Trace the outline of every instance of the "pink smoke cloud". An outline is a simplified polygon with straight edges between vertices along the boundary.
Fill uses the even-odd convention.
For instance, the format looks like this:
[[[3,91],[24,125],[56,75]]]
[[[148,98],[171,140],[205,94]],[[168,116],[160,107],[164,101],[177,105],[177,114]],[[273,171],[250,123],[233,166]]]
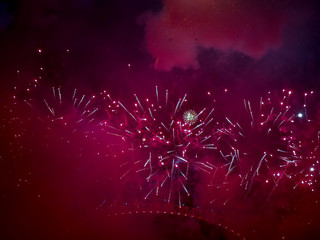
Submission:
[[[197,59],[199,46],[206,49],[213,48],[224,51],[229,50],[238,51],[254,58],[260,58],[270,50],[274,49],[280,45],[282,41],[282,30],[285,22],[283,1],[229,0],[164,0],[162,10],[155,14],[150,14],[146,22],[146,35],[145,37],[147,49],[154,56],[156,69],[169,71],[174,67],[178,67],[184,69],[191,68],[195,69],[199,68],[199,63]]]

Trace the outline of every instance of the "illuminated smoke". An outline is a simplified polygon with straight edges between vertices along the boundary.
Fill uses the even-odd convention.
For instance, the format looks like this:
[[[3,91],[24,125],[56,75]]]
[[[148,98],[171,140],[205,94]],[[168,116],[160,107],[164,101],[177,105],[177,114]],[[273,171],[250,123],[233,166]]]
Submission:
[[[155,60],[155,69],[170,71],[174,67],[178,67],[183,69],[192,68],[196,69],[199,67],[198,56],[198,47],[208,49],[213,48],[225,51],[229,50],[238,51],[255,58],[259,58],[265,54],[270,50],[279,46],[282,41],[282,30],[284,23],[284,17],[282,11],[283,7],[283,3],[267,1],[242,0],[238,1],[204,0],[199,1],[183,0],[164,0],[163,7],[161,11],[155,14],[151,14],[146,22],[146,42],[148,51],[151,53]]]

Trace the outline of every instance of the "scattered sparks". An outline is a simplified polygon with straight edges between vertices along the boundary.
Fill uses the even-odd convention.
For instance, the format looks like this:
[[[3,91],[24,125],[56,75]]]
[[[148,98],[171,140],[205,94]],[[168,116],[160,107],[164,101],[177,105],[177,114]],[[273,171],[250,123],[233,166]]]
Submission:
[[[217,191],[229,191],[230,187],[240,188],[249,193],[262,184],[270,187],[268,198],[283,182],[292,181],[292,189],[307,187],[313,191],[317,190],[319,179],[319,131],[311,137],[305,135],[305,128],[300,128],[301,124],[312,129],[318,125],[309,118],[308,101],[313,94],[305,93],[301,105],[293,105],[290,100],[296,96],[292,91],[283,90],[280,96],[273,97],[270,92],[257,102],[244,100],[240,116],[229,115],[219,112],[220,122],[217,118],[212,99],[214,94],[210,91],[206,96],[210,97],[209,104],[200,107],[193,104],[192,100],[187,99],[187,94],[178,97],[170,95],[168,90],[163,91],[156,85],[154,95],[144,99],[133,93],[133,102],[113,99],[106,90],[94,95],[83,94],[76,89],[70,91],[57,87],[52,87],[49,91],[40,89],[41,78],[32,79],[32,83],[26,88],[23,103],[31,110],[40,113],[40,118],[49,124],[60,125],[75,131],[83,131],[85,136],[94,128],[96,132],[118,138],[122,143],[113,149],[113,158],[119,160],[121,170],[120,180],[132,181],[137,175],[141,181],[136,182],[143,194],[145,200],[159,196],[167,202],[177,202],[180,207],[186,199],[192,197],[193,191],[188,187],[200,180],[199,176],[206,175],[210,181],[204,184]],[[12,97],[15,105],[19,98],[16,91]],[[223,205],[227,205],[231,200],[229,198],[222,201]],[[212,204],[219,202],[215,199],[209,199]]]

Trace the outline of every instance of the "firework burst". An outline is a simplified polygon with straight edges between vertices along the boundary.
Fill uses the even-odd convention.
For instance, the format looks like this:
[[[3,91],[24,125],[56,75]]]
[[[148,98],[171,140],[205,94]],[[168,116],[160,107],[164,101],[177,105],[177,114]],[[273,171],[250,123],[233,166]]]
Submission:
[[[166,199],[169,203],[173,198],[178,200],[180,207],[182,193],[189,197],[188,183],[189,175],[198,170],[210,173],[214,166],[209,161],[202,161],[203,157],[216,148],[215,143],[217,138],[214,133],[214,127],[216,124],[212,116],[214,110],[212,106],[209,108],[202,108],[197,112],[193,110],[185,110],[190,104],[187,99],[187,94],[176,100],[170,98],[167,89],[162,97],[156,87],[155,102],[148,98],[141,102],[137,95],[134,95],[135,102],[132,109],[127,108],[121,101],[113,102],[113,106],[109,105],[111,109],[118,108],[117,112],[123,116],[125,120],[116,126],[108,126],[114,131],[110,134],[117,135],[123,139],[127,147],[124,151],[131,152],[132,160],[125,162],[122,166],[130,166],[120,178],[125,178],[131,172],[142,174],[146,181],[148,190],[144,198],[149,198],[152,193],[159,194],[159,190],[166,187],[169,191]]]
[[[196,123],[197,121],[197,113],[193,110],[188,110],[184,112],[183,117],[184,122],[190,125],[192,125]]]
[[[194,190],[193,186],[200,182],[199,175],[207,175],[203,178],[209,181],[207,185],[221,192],[236,186],[248,193],[267,185],[271,186],[270,195],[284,179],[291,181],[295,188],[299,186],[308,186],[314,190],[319,177],[319,139],[318,135],[311,138],[301,136],[301,132],[306,132],[300,126],[310,126],[313,132],[315,123],[309,119],[307,108],[307,96],[313,93],[306,94],[302,104],[295,104],[297,98],[288,90],[284,90],[280,96],[269,93],[257,102],[243,101],[244,109],[223,119],[222,114],[217,117],[214,109],[212,95],[208,93],[210,99],[206,105],[200,107],[189,100],[186,93],[180,98],[172,96],[168,90],[161,92],[156,86],[154,97],[141,99],[134,94],[132,103],[113,99],[106,90],[94,95],[87,96],[74,89],[70,91],[62,91],[60,87],[40,88],[38,81],[34,89],[25,91],[23,100],[30,108],[39,110],[41,120],[47,121],[49,127],[60,126],[75,131],[94,134],[98,132],[116,137],[120,140],[112,144],[111,155],[115,157],[121,168],[119,177],[124,181],[134,183],[141,190],[142,198],[149,199],[157,196],[167,202],[177,202],[181,208],[185,199],[192,199]]]
[[[48,121],[52,126],[63,126],[74,131],[76,131],[82,128],[87,128],[88,126],[96,124],[95,120],[97,115],[99,111],[99,106],[95,102],[96,98],[95,95],[89,96],[84,95],[86,94],[78,94],[77,89],[73,89],[72,93],[67,91],[63,92],[60,87],[51,87],[51,91],[48,92],[47,88],[45,89],[39,89],[39,86],[23,100],[29,107],[40,112],[39,118],[44,121]]]
[[[232,156],[232,162],[236,167],[236,161],[241,163],[238,168],[238,172],[241,179],[241,184],[245,186],[245,190],[251,187],[255,179],[266,182],[273,182],[276,186],[286,173],[286,169],[289,165],[294,164],[300,159],[298,147],[294,143],[295,138],[294,129],[294,123],[296,116],[292,111],[289,101],[291,91],[283,93],[280,102],[278,99],[275,104],[269,93],[265,99],[260,97],[260,102],[257,110],[251,105],[250,101],[244,101],[244,104],[246,112],[245,117],[234,124],[227,118],[232,127],[232,130],[235,134],[233,140],[235,142],[231,144],[233,151],[230,155]],[[230,171],[233,167],[230,164]]]

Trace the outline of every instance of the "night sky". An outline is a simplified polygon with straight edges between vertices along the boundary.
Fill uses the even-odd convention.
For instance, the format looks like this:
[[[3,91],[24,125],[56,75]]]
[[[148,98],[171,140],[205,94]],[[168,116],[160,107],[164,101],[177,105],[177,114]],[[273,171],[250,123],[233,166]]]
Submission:
[[[320,155],[317,147],[320,143],[312,141],[320,130],[320,46],[320,5],[314,0],[105,0],[46,0],[0,0],[0,191],[1,239],[220,239],[319,239],[320,213],[320,165],[312,165]],[[183,208],[179,208],[177,198],[168,205],[167,188],[157,197],[154,193],[144,199],[152,187],[145,183],[145,177],[138,174],[129,174],[121,178],[127,170],[121,164],[130,157],[124,143],[100,123],[108,125],[123,123],[131,132],[134,121],[126,111],[115,116],[106,113],[109,106],[99,98],[103,90],[130,108],[136,102],[135,93],[143,100],[155,98],[155,85],[159,89],[160,101],[164,101],[165,88],[170,92],[170,104],[174,107],[179,98],[188,93],[187,107],[199,113],[203,108],[211,109],[211,92],[215,97],[214,123],[219,129],[249,132],[247,140],[232,145],[248,153],[248,160],[239,161],[239,168],[226,167],[226,172],[215,175],[219,186],[212,190],[206,182],[213,175],[191,170],[186,183],[191,196],[182,197]],[[268,180],[267,168],[260,170],[264,180],[253,175],[251,179],[256,179],[248,191],[240,187],[237,178],[251,171],[252,166],[260,168],[259,159],[251,157],[275,139],[265,139],[259,130],[253,133],[242,111],[244,98],[258,104],[260,96],[266,96],[269,90],[274,97],[276,113],[278,100],[291,90],[295,94],[287,104],[293,107],[288,112],[299,118],[294,126],[278,124],[273,138],[289,136],[294,144],[300,140],[298,153],[315,156],[312,163],[306,158],[298,161],[299,170],[291,170],[291,165],[284,168],[275,161],[265,162],[269,169],[283,173],[275,189],[261,184]],[[74,88],[82,95],[94,96],[88,106],[91,110],[99,107],[92,122],[87,119],[77,122],[84,115],[78,112],[81,102],[72,105]],[[63,120],[53,116],[43,100],[59,96],[58,89],[62,91],[63,98],[72,100],[63,107],[57,104]],[[301,187],[299,173],[305,177],[305,171],[315,172],[312,187]],[[221,154],[202,153],[192,149],[190,154],[210,162]],[[224,152],[231,144],[223,145],[224,137],[213,144]],[[229,126],[226,116],[242,126]],[[270,145],[270,152],[279,149],[279,145]],[[152,151],[162,152],[163,148],[153,146]],[[306,102],[303,95],[315,94]],[[133,142],[141,141],[136,137],[132,137]],[[292,121],[283,114],[284,121]],[[295,179],[290,183],[288,175]]]

